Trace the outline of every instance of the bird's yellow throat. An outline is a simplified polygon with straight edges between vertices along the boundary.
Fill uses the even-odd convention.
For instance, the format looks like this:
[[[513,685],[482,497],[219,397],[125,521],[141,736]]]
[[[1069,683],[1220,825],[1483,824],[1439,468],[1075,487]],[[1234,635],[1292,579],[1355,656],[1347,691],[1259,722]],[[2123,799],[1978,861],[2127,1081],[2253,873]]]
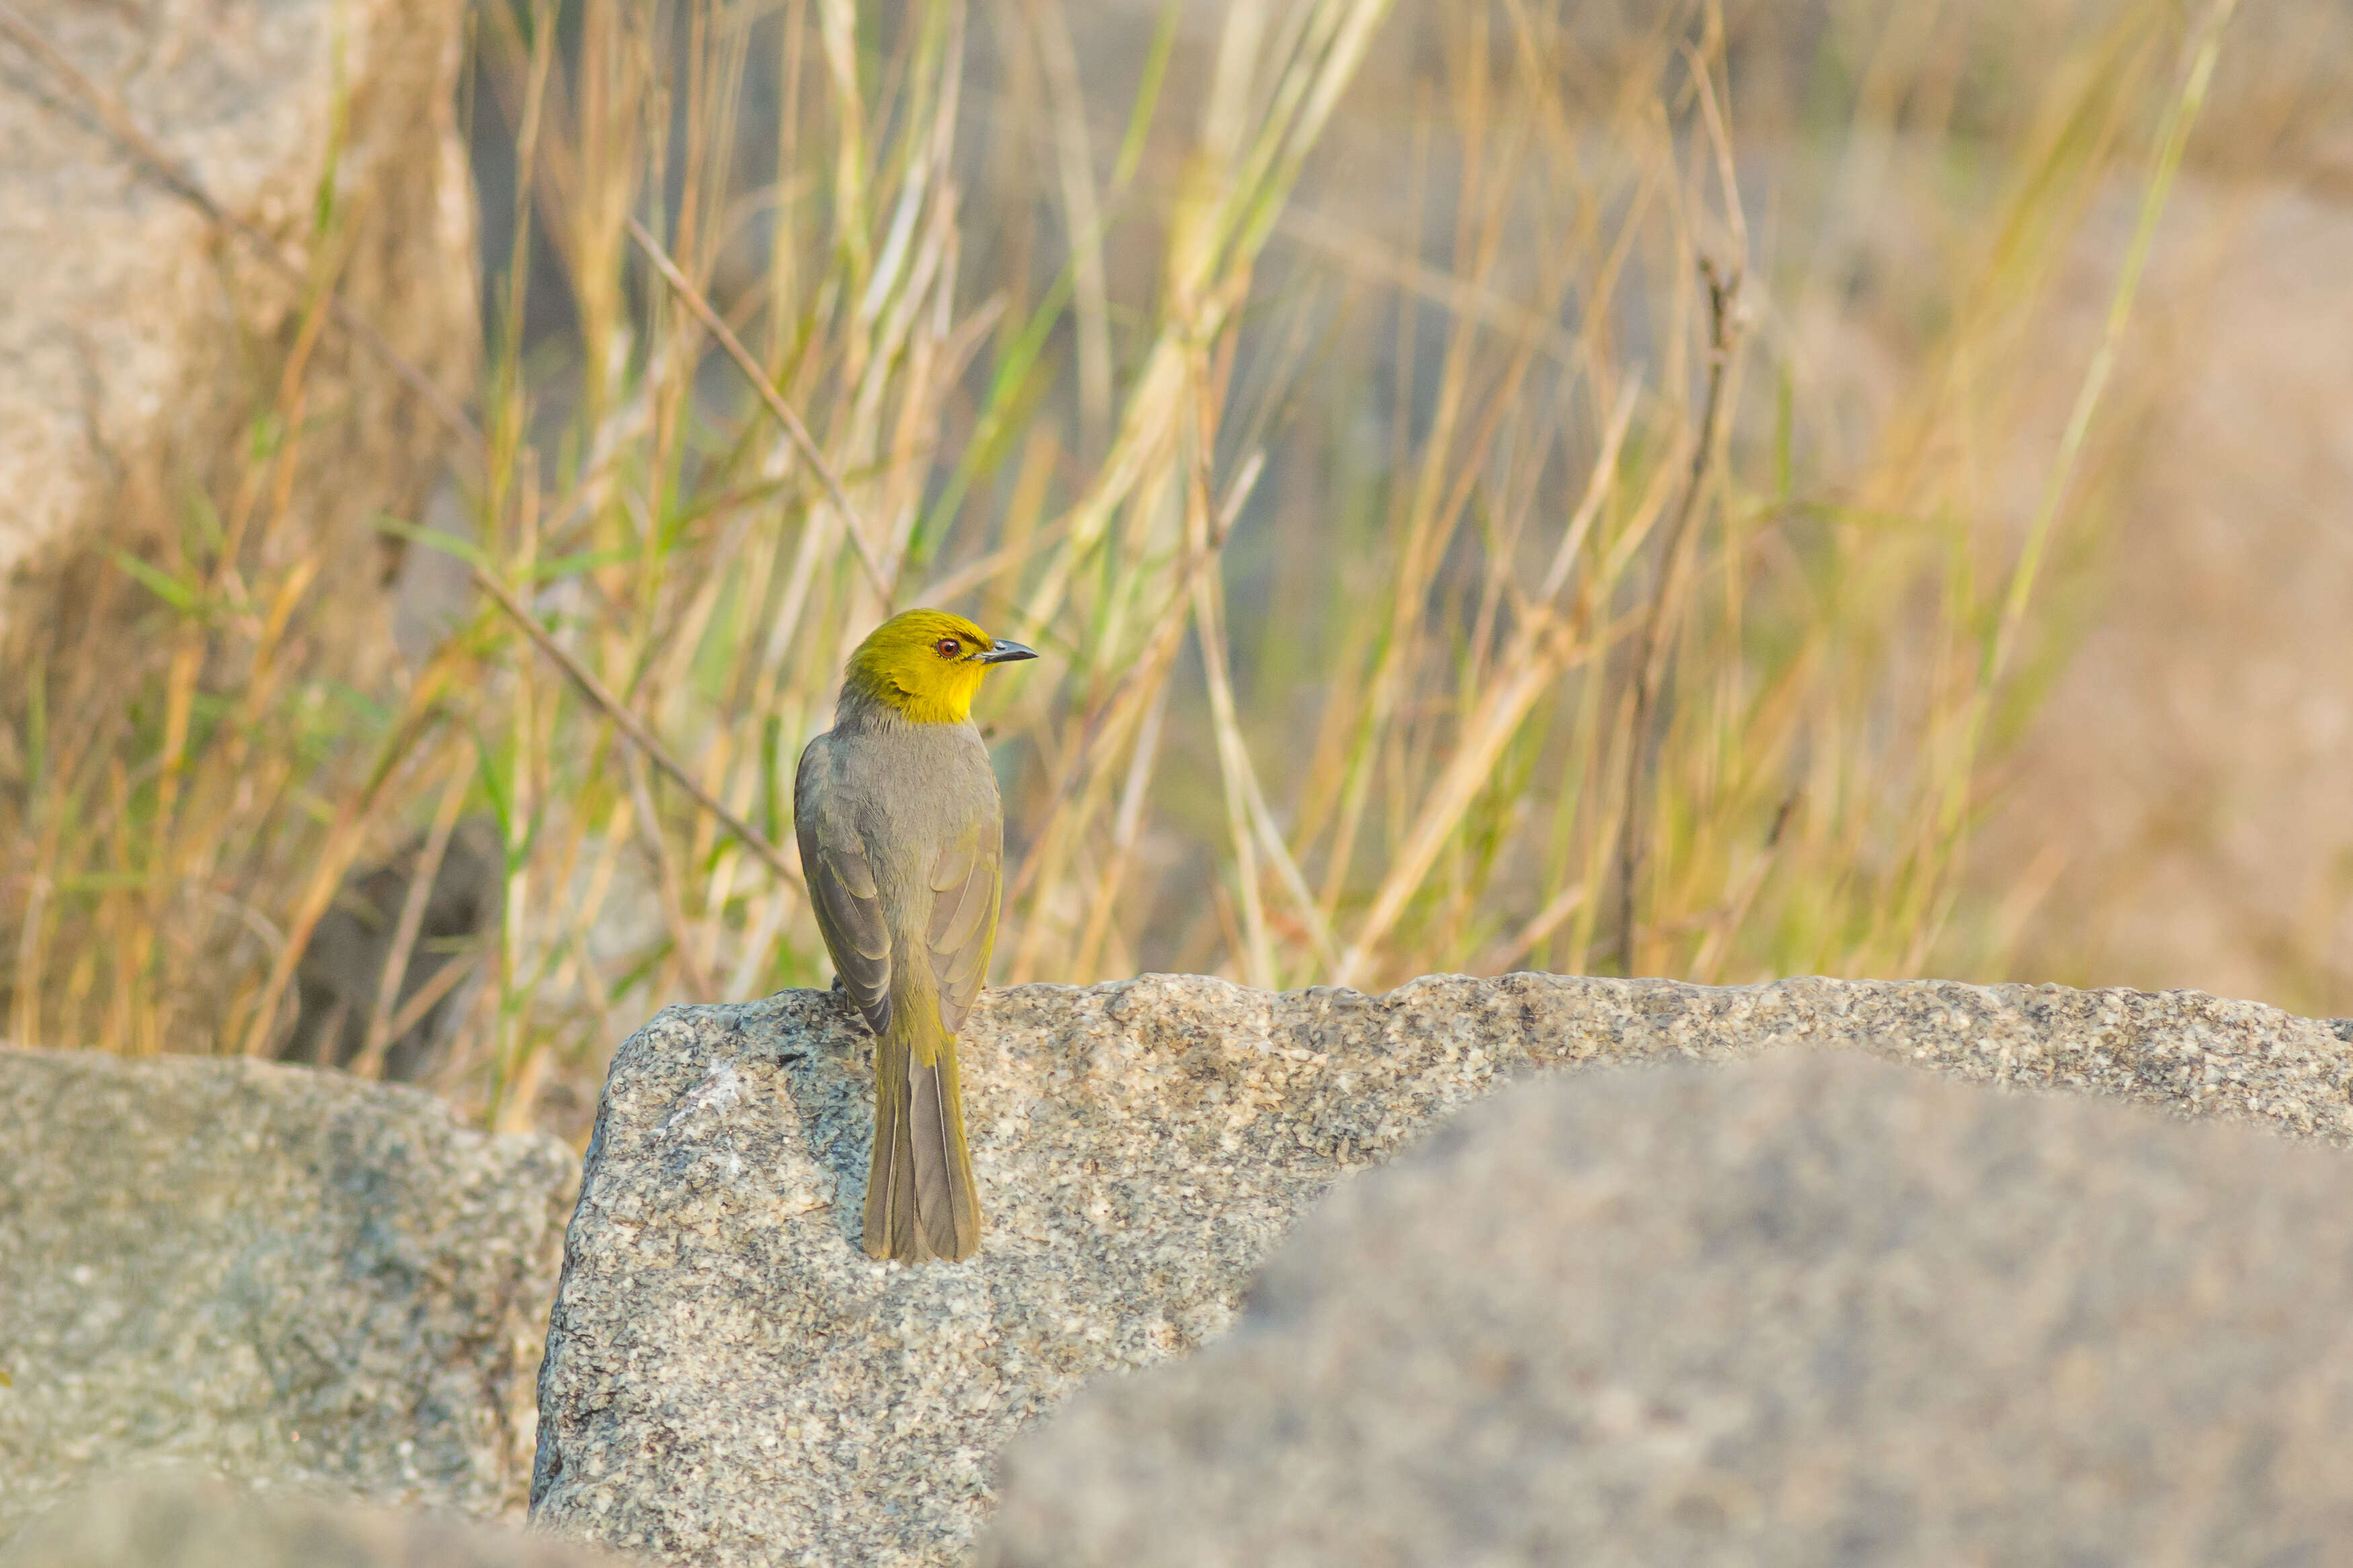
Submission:
[[[871,633],[853,653],[845,669],[844,698],[881,705],[915,723],[953,724],[965,721],[988,668],[997,664],[1034,658],[1033,651],[1019,644],[992,638],[971,621],[944,611],[918,608],[895,616]]]

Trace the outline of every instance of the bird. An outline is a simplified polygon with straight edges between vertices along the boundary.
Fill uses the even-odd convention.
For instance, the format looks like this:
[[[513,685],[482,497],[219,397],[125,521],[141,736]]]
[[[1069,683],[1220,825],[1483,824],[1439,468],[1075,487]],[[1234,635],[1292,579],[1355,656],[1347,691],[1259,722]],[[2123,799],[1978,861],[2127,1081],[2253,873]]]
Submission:
[[[848,661],[832,728],[809,741],[795,771],[794,826],[813,912],[840,983],[875,1036],[875,1114],[861,1240],[870,1257],[910,1262],[965,1260],[978,1248],[981,1218],[963,1119],[956,1040],[985,978],[998,917],[1003,837],[1000,793],[971,707],[986,675],[997,666],[1038,657],[1028,646],[992,637],[968,618],[920,607],[888,618],[858,646]]]

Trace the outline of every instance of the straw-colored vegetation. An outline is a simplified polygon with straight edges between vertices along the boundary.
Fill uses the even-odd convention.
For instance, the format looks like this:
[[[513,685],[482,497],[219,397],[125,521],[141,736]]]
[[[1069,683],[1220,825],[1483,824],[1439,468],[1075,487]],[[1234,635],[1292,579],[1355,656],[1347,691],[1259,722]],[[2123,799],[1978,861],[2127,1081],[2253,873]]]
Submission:
[[[1785,973],[1996,974],[2019,907],[1964,900],[1960,869],[1989,773],[2064,647],[2045,587],[2094,521],[2134,396],[2105,380],[2229,6],[2109,5],[2034,69],[1848,27],[1799,116],[1757,125],[1713,5],[1672,5],[1599,49],[1570,0],[1429,5],[1392,17],[1384,0],[1241,0],[1175,6],[1134,56],[1080,72],[1065,0],[913,0],[887,26],[848,0],[577,1],[512,0],[478,11],[473,70],[522,169],[524,247],[553,247],[570,324],[526,341],[528,255],[496,278],[475,446],[450,436],[464,534],[387,529],[478,563],[758,837],[788,846],[790,774],[850,645],[891,607],[944,603],[1044,650],[985,696],[1009,824],[1000,984],[1196,969],[1278,986],[1528,967],[1745,981]],[[298,954],[344,876],[420,833],[433,859],[463,814],[491,813],[505,849],[504,921],[469,959],[482,979],[444,1082],[493,1121],[516,1125],[659,1005],[823,982],[824,954],[792,879],[676,784],[487,595],[427,660],[354,691],[305,664],[312,574],[286,501],[303,455],[305,351],[332,322],[314,309],[234,492],[191,503],[168,551],[109,575],[115,609],[144,597],[137,646],[36,669],[5,715],[21,767],[0,791],[0,984],[16,1043],[262,1052],[286,1029]],[[1899,140],[1945,213],[1883,312],[1903,376],[1869,419],[1840,405],[1810,327],[1850,287],[1826,228],[1863,221],[1873,163]],[[2145,226],[2110,281],[2109,332],[2054,366],[2038,328],[2094,198],[2123,190]],[[781,397],[757,393],[696,311],[705,294]],[[2055,443],[2021,387],[2057,384],[2076,415]],[[754,89],[773,97],[774,146],[739,135]],[[378,1046],[403,1024],[387,985],[372,1023]],[[1829,181],[1777,180],[1802,153]],[[664,280],[634,216],[688,286]]]

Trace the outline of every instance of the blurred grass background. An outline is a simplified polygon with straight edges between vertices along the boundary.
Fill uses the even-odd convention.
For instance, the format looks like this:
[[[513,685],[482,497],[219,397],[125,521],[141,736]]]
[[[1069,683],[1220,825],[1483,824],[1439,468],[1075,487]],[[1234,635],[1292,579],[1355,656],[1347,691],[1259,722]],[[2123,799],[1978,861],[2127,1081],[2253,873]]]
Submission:
[[[1046,655],[992,683],[981,709],[1007,800],[1008,873],[997,984],[1201,970],[1258,985],[1385,985],[1431,970],[1663,973],[1731,984],[1799,973],[2009,978],[2058,869],[2031,848],[1989,880],[1969,853],[2036,712],[2070,664],[2175,362],[2142,350],[2145,267],[2230,215],[2164,223],[2172,197],[2321,158],[2352,77],[2332,7],[2128,0],[1935,5],[1235,0],[1076,6],[1064,0],[488,0],[472,13],[468,99],[486,230],[479,449],[453,434],[451,483],[426,517],[385,517],[401,656],[366,668],[330,656],[337,622],[287,498],[322,421],[304,385],[347,216],[322,192],[310,321],[259,369],[274,389],[234,476],[80,573],[71,612],[14,656],[29,675],[0,717],[0,1017],[13,1044],[304,1055],[433,1082],[491,1123],[582,1134],[611,1047],[659,1005],[825,982],[825,954],[795,887],[665,774],[465,574],[502,583],[709,793],[769,841],[786,843],[797,749],[827,723],[842,657],[890,609],[942,603]],[[812,464],[693,309],[706,298],[815,439]],[[2297,960],[2267,1000],[2353,1011],[2353,977]],[[674,287],[629,233],[637,218],[686,281]],[[2318,902],[2307,948],[2324,952],[2343,906]]]

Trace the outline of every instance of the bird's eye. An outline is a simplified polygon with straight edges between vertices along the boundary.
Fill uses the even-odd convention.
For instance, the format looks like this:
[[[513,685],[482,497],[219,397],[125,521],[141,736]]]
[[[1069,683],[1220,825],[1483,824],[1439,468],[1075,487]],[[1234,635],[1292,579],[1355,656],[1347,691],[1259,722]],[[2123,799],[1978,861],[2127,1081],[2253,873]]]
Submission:
[[[963,647],[957,638],[946,637],[939,640],[934,647],[941,657],[952,659],[960,656]]]

